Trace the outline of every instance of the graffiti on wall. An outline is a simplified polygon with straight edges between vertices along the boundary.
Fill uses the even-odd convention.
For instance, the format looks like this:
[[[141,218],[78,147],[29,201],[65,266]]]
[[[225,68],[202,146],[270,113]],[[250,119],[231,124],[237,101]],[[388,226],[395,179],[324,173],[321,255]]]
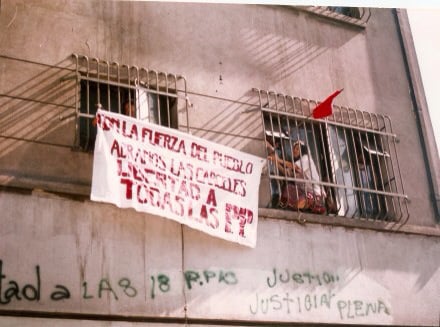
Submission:
[[[288,314],[294,313],[299,314],[319,310],[337,310],[340,319],[343,320],[382,314],[390,315],[390,310],[383,300],[377,299],[373,301],[355,298],[345,299],[337,298],[336,290],[341,280],[338,274],[326,271],[320,272],[300,272],[287,269],[280,270],[274,267],[272,271],[266,279],[266,285],[268,289],[273,289],[278,286],[291,285],[293,292],[288,292],[276,293],[268,295],[255,294],[255,301],[249,307],[250,313],[254,315],[261,313],[266,314],[281,312]],[[306,291],[294,292],[302,287]]]
[[[275,314],[298,315],[325,310],[331,312],[336,312],[340,320],[349,320],[376,315],[391,316],[390,305],[380,298],[373,300],[360,297],[344,298],[337,295],[338,286],[342,279],[335,273],[326,271],[320,272],[302,272],[273,268],[264,279],[260,280],[260,286],[246,305],[249,313],[254,316]],[[42,281],[44,277],[40,265],[35,265],[32,270],[31,279],[21,283],[14,279],[14,274],[6,270],[4,262],[0,259],[0,306],[4,306],[17,301],[38,302],[43,299],[43,293],[48,301],[69,301],[73,299],[71,289],[77,285],[70,286],[55,282],[50,287],[48,281],[44,285],[44,291]],[[143,286],[139,288],[130,277],[125,276],[114,279],[103,277],[93,283],[85,280],[81,280],[81,299],[85,301],[110,297],[116,301],[139,297],[144,290]],[[233,295],[234,288],[240,283],[240,276],[233,271],[220,269],[216,270],[207,269],[205,270],[184,270],[182,275],[185,291],[196,292],[200,289],[209,285],[222,288],[226,287],[230,289]],[[148,284],[147,290],[148,294],[142,296],[153,301],[159,296],[165,296],[173,291],[173,281],[171,277],[163,272],[146,277]],[[235,296],[241,296],[238,288]]]

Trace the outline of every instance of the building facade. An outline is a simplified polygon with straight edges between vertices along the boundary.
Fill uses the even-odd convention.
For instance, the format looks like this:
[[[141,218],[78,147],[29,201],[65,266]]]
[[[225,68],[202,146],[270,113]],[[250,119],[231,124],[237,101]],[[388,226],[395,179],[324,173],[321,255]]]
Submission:
[[[280,6],[274,5],[83,1],[7,1],[0,3],[0,326],[25,326],[268,325],[439,325],[440,313],[439,162],[405,11],[396,9]],[[258,194],[257,240],[254,248],[223,240],[165,218],[110,204],[90,200],[92,182],[97,108],[135,117],[263,158],[276,157],[286,163],[294,161],[294,143],[300,140],[308,153],[308,162],[298,161],[301,176],[266,159],[258,189],[246,190]],[[336,90],[344,90],[333,99],[331,115],[315,119],[314,108]],[[302,199],[297,192],[305,185],[311,189]]]

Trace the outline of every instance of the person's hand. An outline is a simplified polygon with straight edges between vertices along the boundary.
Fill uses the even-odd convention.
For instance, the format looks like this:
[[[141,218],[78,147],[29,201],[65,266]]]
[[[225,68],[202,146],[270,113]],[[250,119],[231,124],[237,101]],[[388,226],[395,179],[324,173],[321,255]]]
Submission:
[[[269,160],[275,163],[277,162],[277,157],[276,153],[274,153],[270,154],[267,158]]]
[[[266,144],[267,150],[269,154],[273,154],[275,151],[275,150],[271,143],[266,140]]]

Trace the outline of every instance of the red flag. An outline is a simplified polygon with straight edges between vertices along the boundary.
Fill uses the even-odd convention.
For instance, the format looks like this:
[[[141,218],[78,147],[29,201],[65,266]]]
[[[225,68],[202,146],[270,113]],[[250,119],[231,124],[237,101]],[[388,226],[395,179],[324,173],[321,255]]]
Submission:
[[[343,91],[343,89],[336,91],[328,97],[318,105],[317,105],[312,114],[313,118],[317,119],[326,117],[331,115],[332,113],[332,103],[333,99]]]

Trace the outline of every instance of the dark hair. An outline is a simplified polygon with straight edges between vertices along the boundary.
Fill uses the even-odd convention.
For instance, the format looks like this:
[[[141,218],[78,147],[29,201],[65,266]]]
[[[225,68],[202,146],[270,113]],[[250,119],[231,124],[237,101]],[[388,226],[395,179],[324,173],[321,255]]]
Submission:
[[[125,106],[127,104],[134,105],[134,100],[132,99],[128,99],[128,98],[123,102],[123,106]]]
[[[293,143],[293,147],[296,146],[298,144],[300,147],[300,157],[308,154],[308,147],[301,141],[296,141]],[[292,157],[293,155],[293,148],[292,149]],[[293,159],[295,160],[298,159],[294,157]]]

